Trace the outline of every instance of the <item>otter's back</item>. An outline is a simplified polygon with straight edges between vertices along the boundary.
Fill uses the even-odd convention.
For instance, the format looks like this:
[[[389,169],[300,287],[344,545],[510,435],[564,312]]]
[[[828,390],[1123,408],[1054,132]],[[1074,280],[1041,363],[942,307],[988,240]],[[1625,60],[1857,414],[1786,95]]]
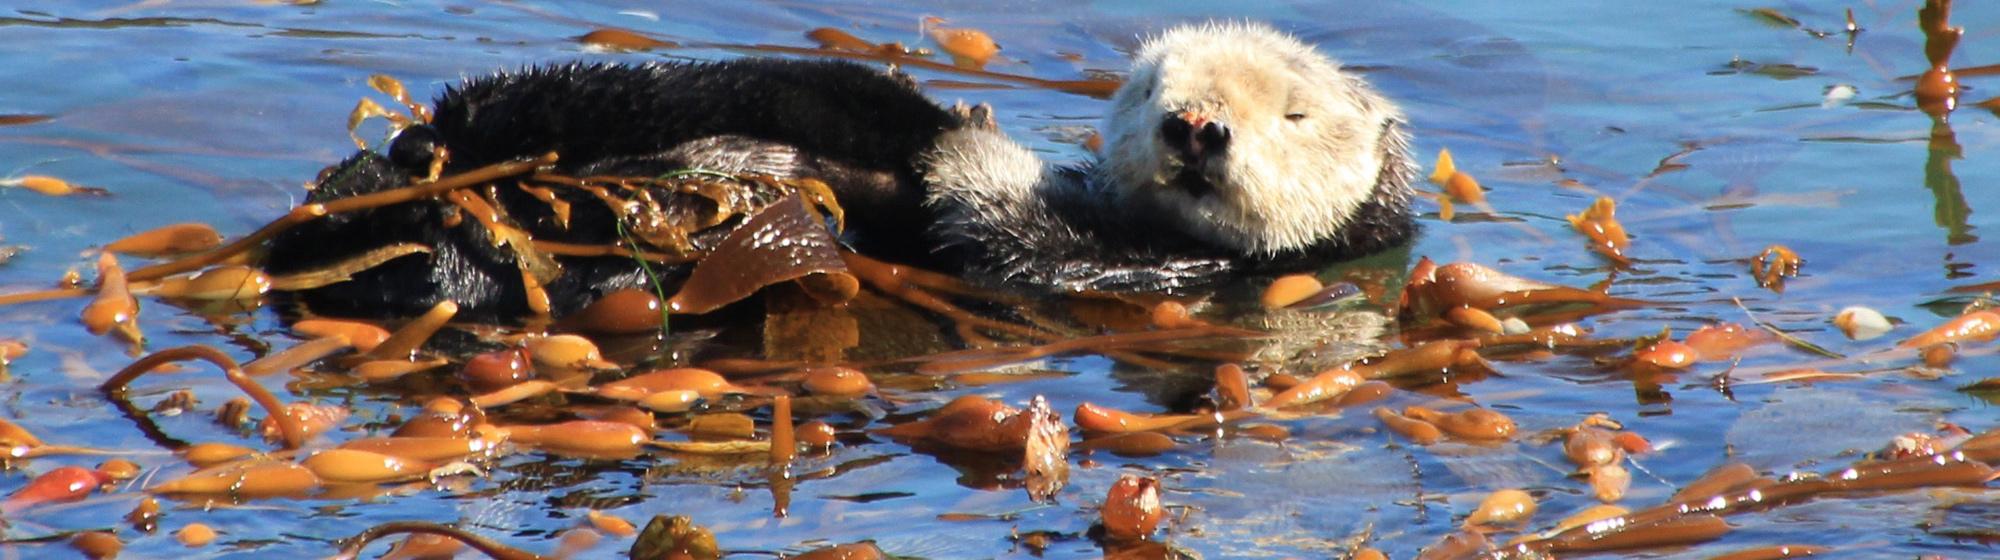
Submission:
[[[877,69],[845,61],[769,59],[743,59],[709,63],[661,63],[636,66],[576,63],[534,68],[477,79],[447,90],[438,100],[434,124],[452,154],[453,168],[465,168],[556,150],[571,164],[658,153],[690,141],[717,136],[740,136],[794,146],[800,151],[862,168],[907,172],[911,156],[926,147],[937,134],[952,124],[954,119],[906,82]]]

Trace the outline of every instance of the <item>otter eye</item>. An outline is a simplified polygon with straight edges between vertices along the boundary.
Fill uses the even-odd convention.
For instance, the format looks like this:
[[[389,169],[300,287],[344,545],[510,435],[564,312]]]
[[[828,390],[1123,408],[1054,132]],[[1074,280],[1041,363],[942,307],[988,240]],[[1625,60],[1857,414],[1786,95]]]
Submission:
[[[1286,119],[1293,122],[1298,122],[1303,120],[1308,116],[1304,113],[1289,113],[1285,115]]]

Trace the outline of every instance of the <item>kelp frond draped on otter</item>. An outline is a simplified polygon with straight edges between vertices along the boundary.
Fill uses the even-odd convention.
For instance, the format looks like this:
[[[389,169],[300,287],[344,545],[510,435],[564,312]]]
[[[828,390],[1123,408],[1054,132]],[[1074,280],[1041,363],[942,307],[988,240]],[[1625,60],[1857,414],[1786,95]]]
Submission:
[[[1108,150],[1102,161],[1052,167],[997,130],[986,107],[946,110],[923,96],[908,78],[850,62],[764,59],[638,65],[570,64],[477,78],[442,95],[433,124],[405,129],[390,145],[387,157],[364,151],[328,172],[313,200],[379,191],[427,174],[436,153],[447,153],[446,172],[553,151],[562,155],[556,171],[573,176],[654,176],[687,169],[824,181],[848,215],[843,241],[855,250],[994,282],[1047,289],[1154,290],[1205,284],[1238,273],[1301,269],[1366,254],[1404,242],[1415,229],[1407,207],[1413,175],[1398,110],[1361,80],[1293,38],[1258,24],[1210,24],[1175,28],[1145,43],[1107,121]],[[434,248],[301,295],[316,311],[339,314],[406,314],[442,299],[456,300],[470,317],[512,318],[524,315],[516,257],[446,223],[446,201],[418,201],[326,221],[282,236],[274,242],[270,265],[274,272],[314,268],[387,243],[418,242]],[[486,191],[500,209],[536,239],[588,243],[617,242],[617,218],[601,204],[583,204],[562,224],[532,190],[509,186]],[[573,311],[610,291],[642,285],[645,280],[630,258],[562,257],[563,275],[546,284],[555,315]],[[565,191],[558,196],[588,203],[589,194]],[[686,276],[684,267],[668,267],[669,281]],[[674,205],[669,192],[653,201]]]

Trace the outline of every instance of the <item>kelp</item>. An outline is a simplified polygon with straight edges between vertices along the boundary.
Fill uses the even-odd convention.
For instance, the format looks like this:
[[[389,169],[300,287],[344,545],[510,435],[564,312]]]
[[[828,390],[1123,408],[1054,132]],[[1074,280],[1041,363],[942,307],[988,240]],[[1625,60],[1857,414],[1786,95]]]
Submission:
[[[696,264],[686,283],[668,302],[669,309],[684,313],[704,313],[745,298],[764,287],[792,280],[816,299],[828,303],[838,303],[852,298],[859,290],[858,280],[847,272],[839,254],[837,242],[800,198],[791,197],[760,212],[728,235],[701,261]]]

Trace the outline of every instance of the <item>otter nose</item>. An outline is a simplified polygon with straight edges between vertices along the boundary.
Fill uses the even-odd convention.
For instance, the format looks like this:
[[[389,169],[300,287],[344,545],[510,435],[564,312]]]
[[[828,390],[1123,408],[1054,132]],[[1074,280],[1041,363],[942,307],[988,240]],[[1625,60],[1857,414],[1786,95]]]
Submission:
[[[1198,160],[1209,154],[1220,153],[1226,149],[1231,137],[1230,131],[1226,125],[1189,113],[1180,113],[1167,116],[1161,125],[1160,131],[1163,141],[1171,148],[1192,160]]]

